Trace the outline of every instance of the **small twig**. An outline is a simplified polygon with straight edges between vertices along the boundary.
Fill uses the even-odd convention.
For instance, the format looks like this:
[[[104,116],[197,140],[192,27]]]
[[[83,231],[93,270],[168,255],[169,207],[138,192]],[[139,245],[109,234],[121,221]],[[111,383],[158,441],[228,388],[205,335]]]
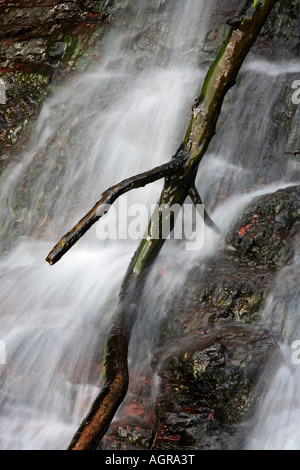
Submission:
[[[211,218],[207,212],[205,208],[204,209],[204,220],[205,224],[213,230],[216,234],[220,235],[221,231],[214,221]],[[189,195],[196,208],[197,208],[198,205],[203,205],[201,197],[197,190],[195,186],[193,186],[189,191]]]

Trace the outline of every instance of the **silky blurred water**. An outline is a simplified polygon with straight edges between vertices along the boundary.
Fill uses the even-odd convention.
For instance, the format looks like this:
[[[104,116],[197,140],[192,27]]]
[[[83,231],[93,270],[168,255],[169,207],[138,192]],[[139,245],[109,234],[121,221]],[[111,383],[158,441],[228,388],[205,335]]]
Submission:
[[[133,14],[127,27],[111,28],[100,42],[101,63],[57,89],[44,105],[27,149],[17,162],[1,174],[1,214],[0,227],[4,254],[0,261],[0,339],[6,346],[8,371],[0,396],[0,449],[65,449],[101,386],[101,372],[92,368],[101,365],[104,340],[122,280],[138,242],[130,240],[98,240],[96,226],[56,265],[50,268],[44,260],[51,248],[95,203],[106,188],[125,178],[168,161],[182,140],[190,118],[190,111],[208,67],[199,67],[201,50],[208,28],[208,14],[215,4],[210,0],[178,0],[172,7],[172,11],[144,11],[148,3],[132,1]],[[264,62],[249,60],[243,69],[243,79],[225,101],[217,139],[203,161],[197,182],[205,203],[225,232],[234,216],[255,196],[291,184],[299,168],[297,162],[287,161],[279,170],[263,158],[264,141],[269,131],[269,122],[280,93],[280,86],[287,88],[286,65],[274,64],[269,77],[273,84],[265,83]],[[154,327],[163,314],[163,303],[171,291],[180,287],[193,257],[199,256],[199,251],[186,253],[182,244],[170,240],[163,249],[157,267],[172,253],[182,264],[182,268],[172,280],[167,277],[157,284],[154,274],[149,276],[146,291],[155,289],[156,301],[147,308],[142,322],[143,338],[130,347],[136,355],[151,339]],[[161,181],[129,194],[127,204],[138,202],[149,206],[157,202],[162,186]],[[206,227],[203,254],[220,247],[220,239]],[[160,21],[155,40],[143,36],[139,45],[136,35]],[[248,118],[257,114],[263,100],[265,104],[260,120],[252,121]],[[220,201],[220,187],[224,191],[226,202]],[[295,63],[289,63],[290,70],[295,71]],[[257,88],[257,79],[264,85]]]
[[[104,338],[124,274],[139,241],[98,240],[95,227],[56,267],[50,268],[43,260],[57,240],[92,207],[106,188],[125,178],[168,161],[180,142],[191,106],[199,88],[204,71],[195,66],[195,55],[190,61],[190,54],[199,26],[203,39],[206,31],[202,13],[212,6],[203,0],[178,1],[172,12],[144,11],[148,2],[132,2],[133,12],[129,26],[110,29],[99,44],[101,63],[57,89],[43,106],[28,149],[15,165],[1,175],[1,214],[0,227],[6,255],[0,260],[0,311],[1,315],[0,338],[6,345],[8,370],[0,401],[1,410],[0,445],[1,449],[65,449],[101,385],[101,370],[93,380],[89,375],[95,363],[101,366]],[[132,201],[150,205],[157,202],[163,184],[159,182],[129,195],[128,204]],[[158,20],[162,25],[155,38],[156,43],[142,46],[126,46],[129,37],[133,44],[136,36]],[[138,65],[150,49],[148,59],[143,66]]]
[[[300,305],[300,294],[299,283],[300,269],[299,256],[297,256],[293,264],[282,269],[277,276],[272,291],[268,297],[264,314],[264,320],[266,325],[274,335],[279,344],[282,357],[279,367],[275,367],[275,371],[267,393],[263,398],[258,408],[251,431],[246,442],[246,448],[250,450],[256,449],[263,450],[300,450],[300,436],[298,425],[300,414],[300,368],[299,353],[300,327],[299,323]]]

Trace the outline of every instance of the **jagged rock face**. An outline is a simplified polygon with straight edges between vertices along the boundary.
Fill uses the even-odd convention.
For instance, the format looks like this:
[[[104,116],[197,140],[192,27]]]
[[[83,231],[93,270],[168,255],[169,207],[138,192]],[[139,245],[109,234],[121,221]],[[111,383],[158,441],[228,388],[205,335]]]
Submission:
[[[7,103],[0,105],[0,168],[9,160],[13,147],[29,134],[31,120],[35,118],[54,78],[64,77],[66,73],[76,70],[84,70],[92,63],[98,61],[94,47],[102,33],[103,24],[108,18],[113,21],[124,12],[130,16],[130,3],[126,0],[55,0],[28,2],[24,3],[18,0],[1,0],[0,5],[0,13],[1,33],[0,37],[1,77],[5,84]],[[300,10],[298,2],[285,0],[277,5],[271,15],[251,53],[273,60],[277,58],[297,58],[299,54],[299,42],[298,37]],[[228,27],[225,22],[241,10],[241,0],[220,1],[208,19],[210,27],[204,44],[195,38],[194,49],[202,52],[202,65],[209,64],[224,41]],[[158,47],[162,47],[161,62],[167,61],[168,47],[158,46],[153,35],[159,35],[162,29],[167,27],[165,16],[132,40],[132,46],[148,52]],[[145,3],[148,10],[158,10],[164,15],[166,11],[171,15],[174,0],[149,0]],[[144,67],[150,58],[141,58],[139,66]],[[287,99],[283,97],[282,104],[289,110]],[[286,121],[290,120],[293,109],[286,115]],[[272,136],[272,141],[276,140],[276,136]]]
[[[6,103],[0,104],[0,165],[5,163],[10,155],[10,151],[20,139],[32,119],[37,116],[41,105],[48,92],[48,87],[54,78],[58,79],[63,77],[72,70],[84,70],[91,61],[96,59],[93,55],[93,46],[101,35],[104,22],[109,12],[108,8],[112,2],[95,0],[87,1],[46,1],[23,2],[15,1],[0,1],[0,21],[1,25],[0,46],[1,63],[0,67],[1,79],[5,86],[5,97]]]
[[[267,299],[281,266],[293,261],[295,243],[299,232],[300,186],[284,189],[256,198],[233,223],[227,235],[227,243],[236,249],[221,249],[215,255],[196,261],[188,273],[182,290],[169,299],[164,318],[156,328],[156,336],[151,364],[154,372],[161,378],[158,396],[152,406],[156,416],[150,415],[145,423],[154,422],[151,432],[130,417],[119,423],[115,422],[106,440],[107,448],[115,449],[116,443],[124,449],[133,448],[129,440],[134,429],[138,428],[140,439],[136,446],[145,448],[151,444],[155,450],[177,449],[220,450],[243,448],[243,443],[257,403],[268,389],[273,370],[272,365],[281,358],[277,340],[281,338],[277,327],[285,320],[278,317],[272,319],[272,333],[266,328],[263,315]],[[143,399],[143,407],[150,408],[149,397],[136,394],[131,388],[130,401]],[[126,424],[126,435],[119,434]],[[249,217],[254,221],[250,228]],[[130,409],[128,403],[124,407]]]
[[[227,236],[227,240],[236,251],[221,251],[190,270],[182,292],[171,301],[168,314],[159,329],[160,333],[157,340],[157,346],[152,365],[161,378],[161,389],[157,400],[156,449],[175,448],[179,446],[201,449],[236,449],[243,445],[244,420],[249,420],[254,406],[263,392],[268,389],[268,372],[272,370],[269,363],[278,351],[276,341],[269,331],[263,328],[262,314],[267,296],[270,291],[279,267],[293,261],[295,240],[299,234],[300,186],[288,188],[256,198],[235,221]],[[274,317],[274,323],[281,320]]]
[[[299,205],[300,197],[300,187],[291,187],[293,188],[280,190],[274,194],[272,194],[255,199],[253,202],[243,214],[243,218],[238,220],[228,235],[227,238],[228,243],[234,247],[243,258],[244,256],[251,265],[255,264],[269,267],[284,266],[294,259],[297,243],[295,247],[295,241],[300,219],[300,209]]]
[[[241,427],[244,420],[249,418],[249,414],[264,386],[260,383],[261,391],[255,391],[258,379],[276,349],[276,343],[267,330],[233,324],[224,326],[218,325],[213,329],[203,330],[194,343],[187,338],[187,343],[174,343],[174,350],[170,349],[167,354],[160,357],[160,367],[158,372],[161,377],[161,388],[156,404],[157,415],[155,449],[184,448],[204,450],[213,449],[217,450],[236,449],[242,446],[243,434]]]
[[[114,0],[50,0],[46,2],[42,0],[24,2],[17,0],[0,0],[0,22],[1,26],[0,41],[0,77],[2,81],[0,85],[0,170],[10,159],[17,143],[22,150],[22,144],[30,133],[31,128],[30,123],[37,115],[45,98],[49,92],[49,85],[55,80],[62,79],[71,72],[84,70],[92,63],[96,63],[99,58],[96,46],[102,34],[105,23],[112,20],[112,14],[118,11],[129,10],[128,1]],[[164,0],[152,0],[146,5],[149,9],[157,8],[163,4]],[[5,93],[5,103],[2,99]]]

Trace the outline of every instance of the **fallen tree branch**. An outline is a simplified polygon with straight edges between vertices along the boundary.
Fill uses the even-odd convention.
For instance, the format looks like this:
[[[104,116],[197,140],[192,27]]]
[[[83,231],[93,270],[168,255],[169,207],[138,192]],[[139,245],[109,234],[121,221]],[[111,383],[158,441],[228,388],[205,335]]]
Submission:
[[[101,439],[107,431],[110,423],[127,392],[128,382],[128,373],[127,354],[131,331],[137,316],[137,310],[133,302],[141,293],[147,273],[165,241],[161,236],[158,240],[152,235],[157,232],[157,223],[161,224],[163,215],[160,209],[161,205],[170,207],[174,204],[183,204],[189,194],[194,203],[202,200],[195,188],[195,179],[199,165],[214,135],[225,95],[235,83],[237,75],[248,52],[277,0],[253,0],[247,4],[238,20],[232,21],[232,26],[227,38],[216,59],[206,76],[199,98],[196,103],[188,131],[182,144],[171,162],[179,162],[175,170],[170,166],[164,167],[165,172],[159,177],[165,177],[165,184],[157,208],[150,221],[147,234],[134,254],[123,283],[120,296],[120,303],[112,321],[112,326],[107,337],[105,352],[105,370],[104,385],[87,416],[84,420],[69,446],[69,450],[85,450],[96,449]],[[147,184],[149,172],[140,178],[126,180],[109,190],[89,213],[54,249],[46,259],[50,264],[54,264],[102,215],[101,208],[129,190]],[[152,181],[158,180],[158,172],[153,170]],[[173,218],[169,227],[172,231],[174,224]]]
[[[110,207],[120,196],[133,189],[138,189],[165,177],[174,175],[178,171],[180,170],[185,161],[178,158],[174,158],[169,162],[153,169],[124,180],[116,185],[109,188],[103,193],[101,198],[87,214],[65,235],[61,239],[48,255],[46,261],[51,265],[53,265],[61,259],[63,255],[67,253],[75,244],[96,222],[108,212]]]

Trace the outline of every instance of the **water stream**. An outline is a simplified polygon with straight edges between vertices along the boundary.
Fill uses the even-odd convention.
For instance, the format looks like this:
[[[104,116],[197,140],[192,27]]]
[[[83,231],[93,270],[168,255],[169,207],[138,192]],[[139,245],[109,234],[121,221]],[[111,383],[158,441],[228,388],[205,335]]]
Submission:
[[[98,391],[101,380],[92,368],[101,363],[104,339],[123,276],[137,245],[138,240],[98,240],[96,226],[54,267],[50,268],[44,260],[53,245],[98,199],[104,189],[127,177],[168,161],[181,141],[190,118],[190,111],[208,67],[198,67],[202,57],[199,44],[203,43],[208,28],[207,17],[214,4],[211,0],[177,0],[171,10],[148,10],[146,0],[135,2],[134,13],[127,26],[110,29],[99,44],[101,63],[56,89],[53,95],[44,104],[27,150],[16,162],[1,175],[1,216],[0,225],[3,253],[0,262],[0,339],[6,346],[8,370],[1,396],[0,449],[62,449],[66,447]],[[218,129],[218,135],[202,165],[197,182],[206,205],[221,222],[225,231],[238,210],[256,195],[290,184],[299,176],[299,167],[288,159],[280,168],[270,162],[268,138],[270,131],[270,116],[276,112],[279,97],[285,89],[287,102],[291,85],[289,73],[293,73],[297,64],[277,64],[265,74],[263,61],[251,57],[246,63],[241,74],[243,79],[227,97]],[[157,202],[162,186],[162,181],[128,195],[127,205],[137,201],[149,206]],[[182,260],[182,269],[176,280],[179,286],[183,280],[190,261],[199,252],[187,252],[176,242],[176,256]],[[143,327],[151,338],[154,319],[161,314],[160,303],[152,308],[152,321],[143,320]],[[159,302],[164,302],[164,293],[175,286],[167,279],[156,287]],[[204,250],[213,249],[219,242],[210,230],[206,230]],[[155,36],[137,36],[151,26],[158,25]],[[279,136],[275,152],[283,152],[286,145],[284,137]],[[175,242],[171,242],[163,248],[161,257],[167,257]],[[220,204],[219,195],[221,186],[227,199],[225,204]],[[300,117],[293,109],[290,127]],[[285,381],[280,374],[274,380]],[[298,378],[293,386],[300,386]]]
[[[297,256],[293,264],[282,269],[276,278],[273,289],[268,297],[264,314],[265,325],[272,331],[280,345],[280,349],[283,359],[278,367],[270,384],[269,390],[259,407],[253,427],[246,443],[247,449],[272,450],[299,450],[300,442],[300,436],[298,426],[300,408],[299,399],[300,386],[299,349],[300,330],[299,325],[300,300],[299,283],[299,256]]]

